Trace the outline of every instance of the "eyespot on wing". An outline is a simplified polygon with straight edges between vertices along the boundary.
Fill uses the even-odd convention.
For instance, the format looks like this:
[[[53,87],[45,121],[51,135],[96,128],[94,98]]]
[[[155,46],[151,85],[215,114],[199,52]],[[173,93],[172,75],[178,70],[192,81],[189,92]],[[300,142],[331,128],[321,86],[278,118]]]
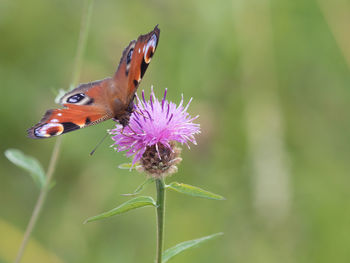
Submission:
[[[64,130],[64,126],[60,123],[50,122],[51,123],[46,123],[37,127],[29,129],[28,132],[29,137],[34,138],[48,138],[54,136],[56,136],[62,134]]]
[[[149,64],[154,53],[157,45],[158,40],[156,34],[153,34],[150,39],[147,43],[146,47],[145,45],[144,59],[147,64]]]

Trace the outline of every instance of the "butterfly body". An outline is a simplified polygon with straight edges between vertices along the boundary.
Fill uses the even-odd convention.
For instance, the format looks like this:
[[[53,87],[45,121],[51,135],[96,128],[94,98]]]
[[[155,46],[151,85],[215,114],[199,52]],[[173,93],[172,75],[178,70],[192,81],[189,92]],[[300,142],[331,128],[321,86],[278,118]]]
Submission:
[[[67,93],[60,99],[60,103],[65,108],[59,109],[48,110],[40,122],[28,130],[28,136],[32,138],[47,138],[96,124],[111,118],[118,120],[120,124],[124,126],[128,125],[129,119],[133,109],[133,101],[138,87],[154,53],[158,44],[160,31],[156,25],[153,31],[147,34],[139,36],[139,38],[130,42],[123,52],[118,68],[113,77],[89,83],[79,85],[78,87]]]

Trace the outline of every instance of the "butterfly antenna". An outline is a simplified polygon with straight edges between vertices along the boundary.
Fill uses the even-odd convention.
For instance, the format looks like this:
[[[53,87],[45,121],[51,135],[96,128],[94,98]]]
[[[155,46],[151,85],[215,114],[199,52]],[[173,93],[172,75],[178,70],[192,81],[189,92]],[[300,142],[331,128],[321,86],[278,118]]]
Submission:
[[[102,139],[95,147],[90,153],[91,157],[97,149],[107,137],[109,134],[107,133]]]

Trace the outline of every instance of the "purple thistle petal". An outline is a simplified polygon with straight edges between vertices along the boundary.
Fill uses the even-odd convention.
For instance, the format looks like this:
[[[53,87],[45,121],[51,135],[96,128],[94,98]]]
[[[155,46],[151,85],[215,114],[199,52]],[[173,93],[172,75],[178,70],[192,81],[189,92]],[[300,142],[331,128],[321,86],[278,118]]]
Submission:
[[[181,95],[181,100],[177,109],[180,109],[182,107],[183,103],[183,92]]]
[[[168,121],[167,120],[167,124],[169,124],[173,117],[173,113],[172,113]]]
[[[164,94],[163,100],[165,101],[166,99],[167,93],[167,89],[166,87]]]
[[[139,113],[135,111],[134,110],[133,114],[136,119],[139,120],[139,116],[138,118]],[[138,109],[137,108],[137,110],[138,110]]]
[[[147,104],[145,98],[144,89],[142,92],[142,96],[144,104],[146,105]]]
[[[134,120],[138,125],[141,130],[142,130],[142,126],[138,120],[134,119]]]
[[[153,121],[153,120],[149,111],[146,110],[146,114],[147,113],[150,120]]]
[[[167,104],[168,106],[167,111],[166,118],[168,118],[168,116],[170,108],[170,104],[168,102]]]
[[[137,103],[137,105],[135,104],[136,105],[138,109],[140,109],[140,105],[143,105],[141,100],[140,99],[136,93]]]
[[[186,112],[189,106],[192,101],[193,98],[191,97],[188,103],[184,109],[183,108],[183,112]]]
[[[152,94],[150,96],[150,104],[153,112],[153,107]]]
[[[196,117],[191,117],[187,111],[192,100],[192,97],[184,108],[183,103],[184,99],[181,95],[181,100],[178,106],[172,102],[166,101],[167,92],[166,88],[161,102],[156,98],[152,89],[149,101],[146,101],[144,91],[142,91],[142,100],[136,95],[135,111],[130,117],[129,125],[125,127],[122,135],[122,126],[118,124],[115,129],[110,130],[114,143],[112,146],[118,151],[126,151],[126,155],[129,157],[133,156],[133,164],[140,160],[144,153],[147,147],[155,146],[159,157],[161,156],[159,150],[160,144],[172,150],[170,142],[175,141],[188,146],[189,142],[196,144],[194,135],[200,133],[200,125],[192,122],[194,120],[198,118],[198,114]],[[165,112],[163,107],[167,107]]]
[[[167,89],[165,89],[164,96],[162,100],[162,111],[163,113],[164,106],[165,100],[166,102]]]

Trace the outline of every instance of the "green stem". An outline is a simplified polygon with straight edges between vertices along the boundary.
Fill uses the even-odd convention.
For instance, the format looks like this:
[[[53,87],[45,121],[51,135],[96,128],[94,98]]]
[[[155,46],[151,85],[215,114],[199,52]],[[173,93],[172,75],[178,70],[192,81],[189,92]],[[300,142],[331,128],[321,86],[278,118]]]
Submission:
[[[51,156],[49,166],[46,175],[46,182],[44,186],[41,190],[30,219],[25,232],[19,249],[16,258],[14,262],[19,263],[22,258],[32,232],[36,224],[41,210],[46,199],[48,193],[50,189],[52,180],[56,166],[62,140],[62,137],[58,137],[55,142],[53,151]],[[75,59],[75,63],[73,73],[71,85],[73,86],[77,85],[77,82],[79,78],[82,58],[83,52],[85,48],[86,44],[87,37],[93,6],[94,0],[86,0],[85,7],[83,14],[80,31],[77,50]]]
[[[39,216],[40,212],[42,208],[47,195],[50,189],[52,177],[53,176],[57,161],[60,149],[62,138],[60,137],[56,140],[53,151],[46,176],[46,182],[44,186],[43,186],[41,190],[33,211],[30,220],[28,224],[21,244],[16,257],[15,262],[15,263],[19,263],[20,262],[32,232]]]
[[[90,22],[93,8],[94,0],[86,0],[82,18],[79,36],[78,42],[75,59],[73,72],[72,75],[72,79],[71,86],[75,87],[78,83],[78,79],[79,81],[81,67],[83,55],[86,45],[89,29],[91,23]]]
[[[156,179],[157,201],[157,246],[156,259],[156,263],[162,263],[162,258],[164,239],[164,224],[165,204],[165,185],[163,177],[162,178]]]

